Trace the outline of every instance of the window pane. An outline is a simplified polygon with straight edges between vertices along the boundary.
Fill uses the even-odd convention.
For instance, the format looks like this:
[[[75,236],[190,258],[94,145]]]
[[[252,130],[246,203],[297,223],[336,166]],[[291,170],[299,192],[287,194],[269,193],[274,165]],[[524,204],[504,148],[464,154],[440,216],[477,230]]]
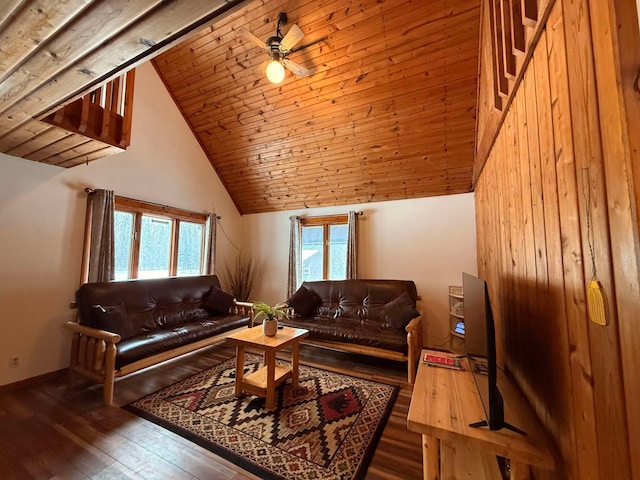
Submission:
[[[301,253],[302,257],[302,275],[303,281],[319,280],[323,279],[323,226],[314,226],[312,227],[302,227],[301,243],[302,243]]]
[[[115,211],[114,218],[115,250],[115,280],[126,280],[130,278],[129,274],[130,270],[131,254],[133,235],[134,214],[126,212]]]
[[[172,221],[168,219],[146,216],[143,215],[141,223],[139,260],[138,273],[138,278],[156,278],[169,276],[171,233]]]
[[[348,234],[348,225],[331,225],[329,232],[329,279],[334,280],[342,280],[346,279],[347,240]]]
[[[180,222],[179,231],[178,249],[177,270],[177,276],[199,275],[201,272],[204,225],[200,224],[185,222]]]

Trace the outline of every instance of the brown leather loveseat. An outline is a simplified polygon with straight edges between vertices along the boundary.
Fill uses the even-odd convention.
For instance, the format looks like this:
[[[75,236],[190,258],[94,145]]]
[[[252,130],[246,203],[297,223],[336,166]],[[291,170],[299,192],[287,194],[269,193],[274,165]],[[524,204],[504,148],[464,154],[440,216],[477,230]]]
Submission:
[[[77,293],[78,322],[67,322],[66,327],[74,332],[70,366],[77,371],[101,382],[104,386],[104,400],[107,405],[113,403],[114,379],[223,340],[232,332],[245,327],[250,323],[251,304],[235,302],[232,296],[222,291],[216,275],[194,277],[182,277],[114,282],[88,283],[81,286]]]
[[[354,279],[337,281],[333,280],[305,282],[286,303],[292,311],[292,315],[281,323],[290,326],[309,330],[309,336],[304,342],[318,346],[374,356],[392,360],[407,362],[409,384],[414,382],[416,368],[422,345],[422,330],[420,313],[416,310],[417,293],[414,282],[402,280]]]

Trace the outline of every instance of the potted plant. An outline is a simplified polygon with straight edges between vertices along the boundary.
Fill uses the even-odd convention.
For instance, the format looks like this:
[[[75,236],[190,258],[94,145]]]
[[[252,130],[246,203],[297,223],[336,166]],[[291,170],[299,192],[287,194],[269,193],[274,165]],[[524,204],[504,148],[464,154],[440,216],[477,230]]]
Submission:
[[[278,323],[279,319],[288,317],[287,306],[286,304],[271,306],[263,302],[256,302],[253,307],[253,311],[257,313],[253,320],[257,319],[259,315],[263,315],[264,319],[262,323],[262,330],[264,335],[269,336],[273,336],[277,333]]]

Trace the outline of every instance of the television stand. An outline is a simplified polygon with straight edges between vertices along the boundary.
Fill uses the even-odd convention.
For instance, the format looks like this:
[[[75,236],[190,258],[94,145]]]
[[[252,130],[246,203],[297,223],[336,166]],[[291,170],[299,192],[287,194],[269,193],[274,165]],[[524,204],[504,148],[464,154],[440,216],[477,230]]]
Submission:
[[[423,471],[425,479],[460,478],[487,479],[500,478],[497,455],[510,461],[511,480],[528,480],[532,479],[531,466],[553,471],[555,467],[555,461],[542,427],[525,399],[513,383],[499,371],[500,390],[506,407],[505,420],[522,428],[527,434],[523,435],[506,428],[499,430],[471,427],[470,423],[484,417],[484,412],[468,359],[460,359],[464,370],[458,370],[428,366],[421,362],[418,369],[407,420],[408,430],[422,434],[423,444]],[[422,359],[425,353],[444,354],[423,349]]]

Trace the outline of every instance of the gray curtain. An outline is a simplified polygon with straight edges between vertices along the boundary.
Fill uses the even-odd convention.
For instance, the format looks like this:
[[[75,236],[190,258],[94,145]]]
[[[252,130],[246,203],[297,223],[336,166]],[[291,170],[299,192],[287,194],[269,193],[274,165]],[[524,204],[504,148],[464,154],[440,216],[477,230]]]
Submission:
[[[94,191],[88,195],[87,204],[87,208],[91,213],[90,239],[88,269],[88,282],[106,282],[114,280],[115,276],[115,262],[114,257],[115,253],[114,240],[114,198],[113,191],[100,189]]]
[[[293,216],[289,218],[291,222],[290,231],[289,262],[288,279],[287,294],[287,298],[291,297],[298,287],[301,276],[301,256],[300,227],[300,216]]]
[[[215,249],[216,245],[217,225],[218,216],[214,213],[209,215],[207,219],[207,236],[205,254],[205,269],[204,273],[207,274],[212,275],[216,273],[215,264],[216,260]]]
[[[347,251],[347,266],[346,279],[356,279],[357,278],[357,221],[359,213],[351,210],[348,214],[348,228]]]

